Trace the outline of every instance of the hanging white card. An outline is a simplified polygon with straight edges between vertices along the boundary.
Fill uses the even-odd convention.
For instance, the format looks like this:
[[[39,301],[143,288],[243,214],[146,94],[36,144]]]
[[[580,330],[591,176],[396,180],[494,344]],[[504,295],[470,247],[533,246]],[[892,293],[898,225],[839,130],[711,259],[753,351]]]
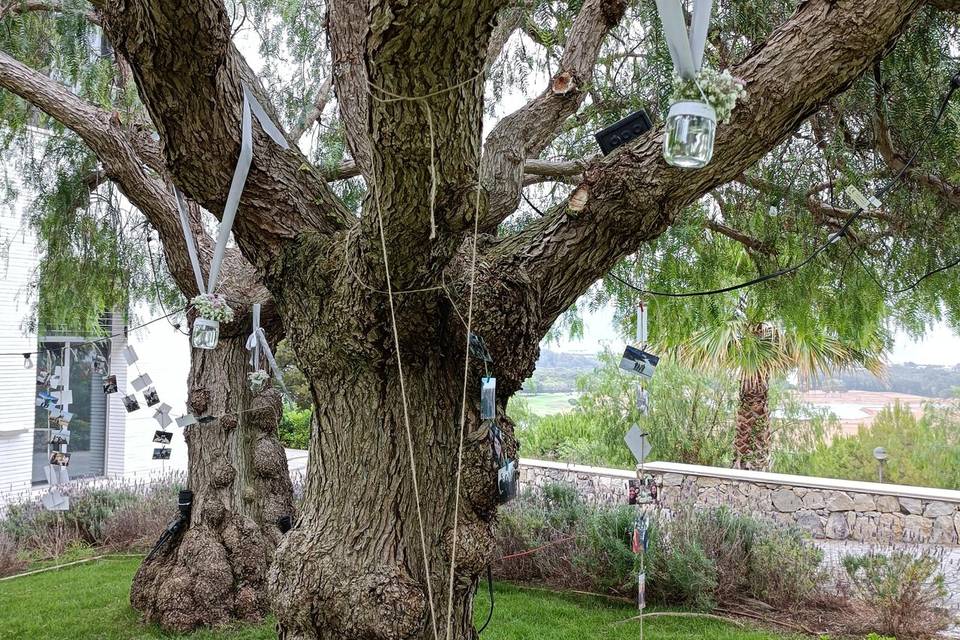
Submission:
[[[171,424],[173,421],[168,414],[169,413],[164,413],[159,410],[156,410],[152,418],[157,421],[160,425],[164,429]]]
[[[176,418],[176,422],[177,426],[182,428],[190,425],[197,424],[197,420],[193,414],[188,414]]]
[[[152,380],[148,374],[144,374],[134,379],[131,383],[133,387],[136,391],[141,391],[145,389],[152,384]]]
[[[161,413],[168,416],[172,408],[171,406],[165,403],[161,403],[159,407],[157,407],[156,412]]]
[[[69,510],[69,498],[55,489],[52,489],[42,496],[41,502],[45,509],[52,511],[64,511]]]
[[[637,424],[634,424],[625,436],[624,441],[639,464],[642,463],[650,453],[652,448],[647,439],[647,435],[641,430]]]
[[[132,345],[128,345],[123,351],[123,355],[128,365],[132,365],[138,361],[138,357]]]

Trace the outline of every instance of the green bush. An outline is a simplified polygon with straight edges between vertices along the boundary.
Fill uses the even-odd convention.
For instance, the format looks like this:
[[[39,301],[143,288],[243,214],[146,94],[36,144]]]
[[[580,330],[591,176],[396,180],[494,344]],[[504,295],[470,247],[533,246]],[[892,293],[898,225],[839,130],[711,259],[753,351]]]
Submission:
[[[915,417],[909,408],[898,403],[881,411],[870,426],[860,428],[856,435],[825,440],[810,448],[793,456],[777,459],[776,470],[780,472],[868,481],[877,481],[877,463],[873,456],[873,449],[879,446],[886,448],[890,456],[884,468],[884,481],[893,483],[955,489],[960,487],[960,403],[955,402],[941,406],[928,404],[920,418]]]
[[[286,447],[297,449],[309,449],[312,415],[312,408],[300,409],[285,407],[279,426],[279,435],[281,443]]]
[[[926,552],[915,554],[900,551],[887,555],[875,553],[843,557],[843,564],[848,576],[853,597],[860,606],[863,630],[899,638],[916,638],[932,636],[949,626],[950,619],[944,608],[947,592],[938,557]]]
[[[822,552],[799,532],[719,508],[679,510],[668,517],[655,517],[650,524],[650,544],[646,562],[648,600],[652,603],[706,610],[750,596],[784,609],[812,597],[826,577],[821,570]],[[504,579],[535,582],[558,588],[573,588],[623,596],[634,596],[639,557],[631,552],[629,536],[637,510],[630,506],[588,506],[577,496],[573,486],[548,484],[540,494],[525,493],[501,511],[495,532],[501,562],[494,564],[498,575]]]

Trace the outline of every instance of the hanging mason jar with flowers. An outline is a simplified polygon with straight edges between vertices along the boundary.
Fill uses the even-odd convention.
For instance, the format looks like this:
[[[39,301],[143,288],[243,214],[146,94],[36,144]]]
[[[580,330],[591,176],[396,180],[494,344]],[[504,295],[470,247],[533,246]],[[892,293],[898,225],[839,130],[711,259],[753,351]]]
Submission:
[[[249,373],[248,374],[248,381],[251,391],[257,394],[265,388],[269,379],[268,373],[263,369],[258,369]]]
[[[191,338],[193,347],[204,349],[214,349],[218,343],[220,322],[230,323],[234,318],[234,313],[223,296],[216,294],[200,294],[191,300],[191,303],[196,310],[199,316],[194,322]]]
[[[719,72],[710,68],[703,68],[691,79],[676,76],[664,137],[664,158],[668,164],[683,168],[700,168],[708,164],[712,157],[717,122],[727,123],[737,101],[746,96],[744,81],[734,77],[727,71]]]

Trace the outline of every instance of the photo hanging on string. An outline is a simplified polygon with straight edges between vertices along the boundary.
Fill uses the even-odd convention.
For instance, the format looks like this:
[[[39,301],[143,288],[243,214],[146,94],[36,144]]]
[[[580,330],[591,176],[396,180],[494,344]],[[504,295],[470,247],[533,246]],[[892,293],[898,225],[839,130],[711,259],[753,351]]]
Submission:
[[[153,450],[152,459],[155,460],[170,460],[170,455],[172,450],[168,448],[156,448]]]
[[[153,406],[159,404],[160,402],[159,396],[157,391],[154,387],[150,387],[144,390],[144,398],[146,402],[147,406]]]
[[[118,388],[116,375],[110,375],[104,378],[103,389],[104,394],[112,394],[118,392]]]
[[[50,460],[50,464],[53,465],[65,467],[69,466],[70,458],[71,453],[66,453],[55,451],[51,455]]]
[[[156,430],[152,442],[167,445],[171,444],[172,438],[172,432],[169,432],[161,430]]]
[[[136,411],[140,409],[140,405],[135,395],[136,394],[130,394],[123,397],[123,403],[127,412],[130,413]]]
[[[49,445],[56,447],[69,444],[70,438],[70,431],[66,429],[63,429],[52,432],[50,436]]]

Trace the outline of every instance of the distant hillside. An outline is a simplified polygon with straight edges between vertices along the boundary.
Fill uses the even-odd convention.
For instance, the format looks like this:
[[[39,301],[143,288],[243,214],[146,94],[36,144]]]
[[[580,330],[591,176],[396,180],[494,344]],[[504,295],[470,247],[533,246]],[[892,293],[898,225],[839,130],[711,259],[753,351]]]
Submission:
[[[598,359],[594,356],[543,350],[537,363],[534,373],[523,385],[523,391],[527,393],[541,393],[570,392],[576,390],[576,380],[578,376],[592,372],[599,364]]]
[[[858,390],[869,391],[886,391],[938,398],[954,397],[960,389],[960,365],[951,367],[924,365],[908,363],[889,366],[885,379],[878,379],[865,370],[854,370],[836,374],[830,379],[814,387],[834,391]]]

